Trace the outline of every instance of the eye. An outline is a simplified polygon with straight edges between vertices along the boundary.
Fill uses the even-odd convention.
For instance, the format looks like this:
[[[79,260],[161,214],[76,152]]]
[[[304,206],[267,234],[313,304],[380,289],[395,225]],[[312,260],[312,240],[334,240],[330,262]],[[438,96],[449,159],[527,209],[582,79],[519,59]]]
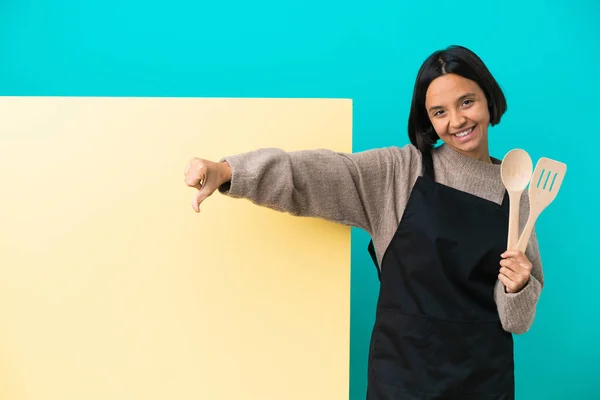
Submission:
[[[443,110],[439,110],[437,111],[432,115],[435,117],[440,116],[442,115],[444,111]]]
[[[473,102],[473,100],[471,99],[468,99],[464,100],[462,104],[464,105],[462,106],[468,106],[472,104]]]

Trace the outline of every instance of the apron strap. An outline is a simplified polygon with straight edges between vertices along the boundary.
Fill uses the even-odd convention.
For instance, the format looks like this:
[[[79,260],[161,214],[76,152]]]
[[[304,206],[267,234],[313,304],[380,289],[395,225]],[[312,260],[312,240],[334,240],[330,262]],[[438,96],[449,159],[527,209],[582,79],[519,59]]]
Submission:
[[[432,157],[431,152],[427,151],[422,153],[422,159],[423,169],[422,173],[424,177],[434,180],[435,177]],[[376,253],[372,239],[371,239],[368,245],[368,252],[376,268],[378,274],[378,278],[381,282],[381,271],[377,261]]]
[[[426,151],[421,153],[422,157],[422,166],[423,170],[422,171],[423,176],[432,180],[435,180],[435,176],[432,156],[430,151]]]

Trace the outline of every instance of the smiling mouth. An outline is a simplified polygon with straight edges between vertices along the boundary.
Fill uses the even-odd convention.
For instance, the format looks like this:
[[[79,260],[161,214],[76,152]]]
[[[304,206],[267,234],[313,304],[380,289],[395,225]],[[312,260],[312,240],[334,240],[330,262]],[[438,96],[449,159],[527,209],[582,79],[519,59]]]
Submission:
[[[475,126],[472,127],[458,133],[452,134],[455,136],[459,138],[465,137],[466,136],[472,132],[474,130]]]

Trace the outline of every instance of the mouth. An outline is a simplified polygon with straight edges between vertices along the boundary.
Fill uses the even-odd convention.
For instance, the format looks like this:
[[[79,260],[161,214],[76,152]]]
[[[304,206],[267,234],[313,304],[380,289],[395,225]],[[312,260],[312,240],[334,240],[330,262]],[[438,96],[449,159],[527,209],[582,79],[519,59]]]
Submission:
[[[455,137],[462,140],[467,139],[465,138],[469,137],[476,127],[477,126],[473,126],[471,127],[466,129],[462,131],[455,133],[451,134]]]

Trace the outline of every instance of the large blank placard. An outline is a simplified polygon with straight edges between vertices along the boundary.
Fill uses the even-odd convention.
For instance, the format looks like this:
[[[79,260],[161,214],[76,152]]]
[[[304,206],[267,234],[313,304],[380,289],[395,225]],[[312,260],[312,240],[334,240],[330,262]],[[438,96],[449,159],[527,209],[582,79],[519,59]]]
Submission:
[[[0,398],[4,400],[152,400],[156,399],[259,400],[348,399],[349,350],[349,228],[314,219],[289,216],[217,193],[204,203],[200,214],[193,213],[191,202],[194,191],[185,186],[183,171],[192,155],[210,159],[263,147],[278,147],[288,150],[316,148],[351,151],[351,102],[347,100],[4,97],[0,99],[0,181],[2,193],[0,212]]]

